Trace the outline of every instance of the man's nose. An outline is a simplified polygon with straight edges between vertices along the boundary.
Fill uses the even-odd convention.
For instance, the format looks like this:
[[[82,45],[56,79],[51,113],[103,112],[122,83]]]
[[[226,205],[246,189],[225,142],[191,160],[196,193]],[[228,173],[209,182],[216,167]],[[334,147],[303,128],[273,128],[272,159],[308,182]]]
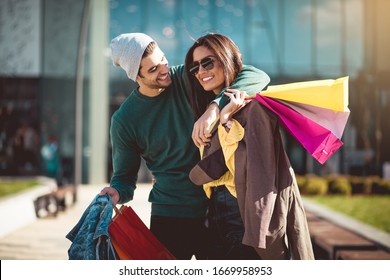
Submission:
[[[164,63],[159,65],[161,66],[160,67],[161,71],[169,71],[169,67],[168,63]]]

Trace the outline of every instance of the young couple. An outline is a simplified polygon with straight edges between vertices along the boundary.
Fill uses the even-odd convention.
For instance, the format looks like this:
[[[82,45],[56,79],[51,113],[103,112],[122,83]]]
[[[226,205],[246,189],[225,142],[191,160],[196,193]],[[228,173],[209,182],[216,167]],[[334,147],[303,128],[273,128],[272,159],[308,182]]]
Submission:
[[[220,132],[232,137],[234,146],[228,149],[240,159],[249,156],[243,147],[254,139],[248,135],[261,135],[263,127],[266,134],[260,138],[268,143],[282,143],[277,128],[276,117],[254,100],[247,105],[246,94],[258,93],[268,85],[270,79],[264,72],[253,67],[243,65],[240,51],[231,39],[221,34],[208,34],[196,40],[186,55],[185,65],[169,67],[166,57],[155,41],[144,33],[130,33],[120,35],[112,40],[111,47],[113,64],[122,68],[130,79],[138,83],[139,87],[132,92],[112,117],[110,132],[112,145],[113,173],[109,186],[102,189],[99,195],[110,194],[114,203],[125,203],[132,200],[142,157],[155,179],[149,198],[152,205],[150,229],[163,244],[179,259],[236,259],[287,259],[292,258],[313,259],[304,211],[288,160],[280,146],[261,155],[266,157],[236,168],[226,165],[218,136]],[[241,174],[257,165],[258,173],[266,176],[262,180],[266,186],[259,182],[243,182]],[[296,222],[303,234],[288,240],[288,232],[291,220]],[[257,118],[265,118],[249,131],[245,124]],[[231,169],[230,181],[218,180],[222,175]],[[294,244],[295,239],[304,241],[306,247],[302,250]],[[248,117],[256,110],[261,110],[258,116]],[[214,178],[211,170],[217,170],[218,176]],[[276,158],[283,161],[282,169]],[[282,181],[278,179],[279,173],[283,176]],[[197,146],[203,155],[202,161]],[[236,137],[241,131],[242,138]],[[233,119],[238,114],[238,121]],[[258,178],[243,178],[250,180]]]

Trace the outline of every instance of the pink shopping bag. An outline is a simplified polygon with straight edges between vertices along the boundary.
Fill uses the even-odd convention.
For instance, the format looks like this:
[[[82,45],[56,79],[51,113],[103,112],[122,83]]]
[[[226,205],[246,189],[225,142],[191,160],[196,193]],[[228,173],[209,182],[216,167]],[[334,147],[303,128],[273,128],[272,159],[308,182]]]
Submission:
[[[272,98],[257,94],[250,99],[255,99],[262,104],[278,115],[282,126],[319,162],[323,164],[344,144],[332,131],[300,113],[289,106],[285,103],[282,103]]]

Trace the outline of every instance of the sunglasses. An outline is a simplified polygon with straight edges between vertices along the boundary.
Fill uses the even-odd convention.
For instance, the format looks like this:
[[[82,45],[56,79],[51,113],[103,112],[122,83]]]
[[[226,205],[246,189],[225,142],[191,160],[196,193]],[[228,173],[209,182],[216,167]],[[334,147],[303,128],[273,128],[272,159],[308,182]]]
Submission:
[[[213,69],[214,67],[214,59],[213,59],[210,57],[205,57],[199,61],[195,61],[190,64],[189,70],[190,74],[195,75],[199,72],[200,66],[201,65],[204,69],[209,70]]]

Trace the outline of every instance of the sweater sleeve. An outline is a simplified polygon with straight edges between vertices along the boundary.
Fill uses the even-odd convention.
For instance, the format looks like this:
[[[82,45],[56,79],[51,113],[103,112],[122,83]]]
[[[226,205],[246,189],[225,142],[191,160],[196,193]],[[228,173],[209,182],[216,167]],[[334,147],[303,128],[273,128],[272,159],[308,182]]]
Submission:
[[[190,94],[190,90],[188,90],[190,87],[188,79],[186,73],[184,64],[179,64],[181,65],[178,65],[170,67],[170,76],[171,78],[177,86],[181,89],[186,89],[181,92],[184,92],[187,99],[188,101],[190,97],[189,94]]]
[[[120,122],[113,117],[111,123],[110,134],[112,146],[113,174],[109,185],[114,188],[119,192],[120,198],[119,203],[123,204],[133,199],[134,191],[136,187],[137,175],[140,167],[141,159],[136,147],[132,142],[126,129],[122,126]]]
[[[245,92],[249,95],[260,92],[266,88],[270,81],[270,78],[265,72],[250,65],[244,65],[242,70],[237,77],[231,86],[223,89],[217,96],[213,102],[216,102],[221,110],[229,103],[229,98],[223,94],[227,88],[237,89]]]

